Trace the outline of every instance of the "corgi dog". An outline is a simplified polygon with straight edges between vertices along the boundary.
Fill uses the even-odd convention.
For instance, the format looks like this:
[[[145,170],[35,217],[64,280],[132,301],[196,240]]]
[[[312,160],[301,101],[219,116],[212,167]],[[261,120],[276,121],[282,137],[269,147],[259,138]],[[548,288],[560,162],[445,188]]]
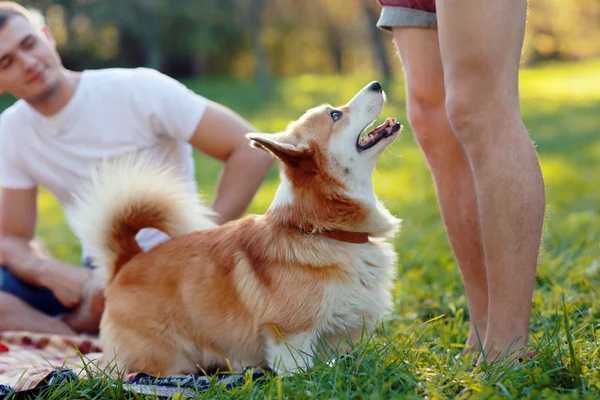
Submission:
[[[318,347],[323,344],[339,352],[347,351],[349,344],[374,331],[377,323],[391,307],[391,288],[395,275],[396,253],[390,241],[402,222],[390,213],[376,196],[371,178],[379,156],[396,138],[403,127],[392,117],[369,132],[385,104],[385,95],[379,82],[372,82],[359,91],[346,105],[336,108],[324,104],[309,110],[280,133],[247,133],[250,145],[265,150],[280,161],[280,183],[270,207],[264,215],[252,215],[217,226],[212,213],[173,170],[148,156],[126,157],[105,163],[74,197],[74,203],[66,213],[76,234],[98,251],[94,262],[103,273],[106,300],[100,326],[100,338],[105,354],[122,370],[164,376],[185,375],[202,371],[263,366],[281,374],[291,374],[310,367],[319,355]],[[170,239],[143,253],[134,237],[142,228],[153,228],[167,233]]]

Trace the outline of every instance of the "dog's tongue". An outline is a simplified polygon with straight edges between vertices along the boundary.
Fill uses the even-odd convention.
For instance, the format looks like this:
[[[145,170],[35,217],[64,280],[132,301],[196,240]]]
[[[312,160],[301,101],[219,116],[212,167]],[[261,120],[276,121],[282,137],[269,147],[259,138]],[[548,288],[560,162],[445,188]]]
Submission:
[[[387,118],[385,122],[377,127],[369,133],[361,138],[360,143],[362,145],[366,145],[372,140],[379,136],[384,131],[390,135],[392,128],[397,122],[396,118]]]

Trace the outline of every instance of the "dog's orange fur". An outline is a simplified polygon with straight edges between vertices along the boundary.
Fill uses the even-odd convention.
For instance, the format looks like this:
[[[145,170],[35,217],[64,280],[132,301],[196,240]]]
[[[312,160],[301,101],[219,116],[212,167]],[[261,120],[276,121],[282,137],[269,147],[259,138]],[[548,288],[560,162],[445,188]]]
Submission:
[[[294,202],[271,209],[263,216],[254,215],[210,229],[178,235],[169,230],[167,206],[158,199],[149,198],[137,205],[132,205],[110,221],[106,247],[115,254],[110,265],[105,266],[107,275],[106,306],[101,325],[101,336],[108,359],[115,356],[119,365],[130,371],[140,371],[161,376],[192,373],[215,368],[228,369],[228,362],[236,369],[273,363],[273,354],[281,351],[276,345],[317,331],[333,344],[343,333],[328,328],[327,318],[344,318],[327,309],[328,298],[335,298],[333,290],[347,291],[358,290],[379,292],[385,281],[372,283],[358,273],[355,264],[361,261],[366,268],[391,270],[394,260],[382,265],[356,253],[359,246],[362,252],[394,252],[376,239],[360,245],[346,244],[317,234],[309,235],[291,225],[291,221],[302,221],[317,228],[356,232],[368,229],[373,211],[364,204],[348,195],[344,167],[333,165],[328,153],[328,144],[347,127],[344,121],[334,125],[327,112],[311,112],[292,124],[277,144],[255,137],[252,143],[278,157],[293,192]],[[175,237],[147,252],[142,252],[135,242],[135,234],[146,226],[160,229]],[[356,322],[341,323],[340,329],[346,328],[355,340],[363,329]],[[365,305],[364,316],[369,329],[373,328],[375,318]]]

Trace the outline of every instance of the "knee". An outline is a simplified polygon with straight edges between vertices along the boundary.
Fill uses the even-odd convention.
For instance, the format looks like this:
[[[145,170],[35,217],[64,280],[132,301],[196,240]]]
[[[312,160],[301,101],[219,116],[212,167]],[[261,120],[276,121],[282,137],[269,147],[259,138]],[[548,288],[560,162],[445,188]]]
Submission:
[[[472,147],[478,148],[482,145],[491,145],[495,138],[502,136],[507,129],[512,127],[521,120],[518,100],[518,96],[512,88],[491,84],[490,80],[480,77],[470,77],[453,80],[449,78],[447,86],[447,95],[445,101],[445,107],[449,123],[454,133],[467,152]]]
[[[464,88],[451,88],[446,99],[445,106],[449,122],[452,129],[455,134],[461,142],[469,137],[479,123],[478,119],[483,112],[482,104],[477,104],[477,98],[471,91]]]
[[[407,106],[408,118],[416,139],[422,149],[427,153],[433,146],[438,147],[444,142],[439,139],[444,130],[440,128],[446,118],[444,103],[444,94],[443,87],[441,90],[418,88],[411,88],[408,92]]]

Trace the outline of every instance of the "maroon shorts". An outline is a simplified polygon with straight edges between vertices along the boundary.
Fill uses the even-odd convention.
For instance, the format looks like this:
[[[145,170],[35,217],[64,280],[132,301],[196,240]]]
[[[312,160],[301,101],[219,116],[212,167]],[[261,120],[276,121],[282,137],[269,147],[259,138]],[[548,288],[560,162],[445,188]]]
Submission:
[[[437,28],[436,9],[435,0],[377,0],[382,6],[382,11],[377,26],[382,29],[389,30],[395,27],[409,27],[432,28]]]

